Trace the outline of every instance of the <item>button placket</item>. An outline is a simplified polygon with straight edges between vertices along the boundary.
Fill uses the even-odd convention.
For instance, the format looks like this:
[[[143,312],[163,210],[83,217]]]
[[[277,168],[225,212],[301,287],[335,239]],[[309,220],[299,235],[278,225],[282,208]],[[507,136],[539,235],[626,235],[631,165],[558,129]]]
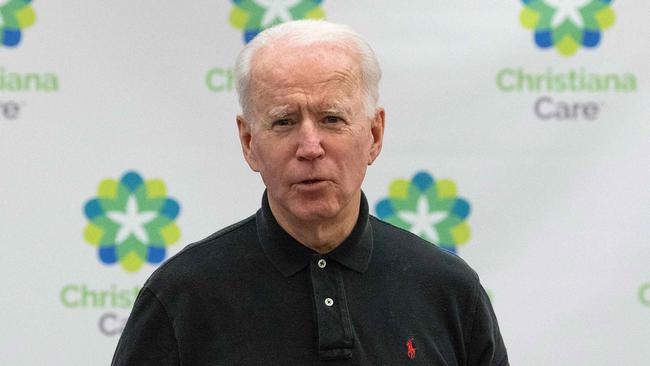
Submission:
[[[318,333],[319,354],[321,359],[344,359],[350,357],[353,343],[350,320],[346,302],[341,271],[337,263],[320,258],[311,261],[310,270],[316,314],[316,326]]]

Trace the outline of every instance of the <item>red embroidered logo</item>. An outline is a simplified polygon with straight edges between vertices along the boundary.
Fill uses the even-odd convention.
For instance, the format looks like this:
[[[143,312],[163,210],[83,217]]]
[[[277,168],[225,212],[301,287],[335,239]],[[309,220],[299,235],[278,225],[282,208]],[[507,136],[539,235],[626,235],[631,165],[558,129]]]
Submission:
[[[416,349],[413,344],[414,338],[410,338],[406,343],[407,351],[407,355],[409,358],[410,359],[414,359],[416,356]]]

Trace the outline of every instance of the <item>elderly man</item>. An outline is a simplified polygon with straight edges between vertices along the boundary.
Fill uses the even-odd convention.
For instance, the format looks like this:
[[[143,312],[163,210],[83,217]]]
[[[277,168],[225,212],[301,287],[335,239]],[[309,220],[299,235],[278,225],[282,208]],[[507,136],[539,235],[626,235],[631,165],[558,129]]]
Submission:
[[[476,274],[460,259],[403,230],[396,228],[369,215],[367,202],[360,188],[367,168],[381,152],[384,128],[384,110],[377,105],[380,70],[373,52],[364,40],[348,27],[320,21],[297,21],[283,24],[260,33],[239,55],[236,69],[237,85],[243,113],[236,119],[244,156],[252,170],[259,172],[267,188],[258,213],[184,249],[155,272],[140,293],[114,355],[113,365],[469,365],[509,365],[493,310]]]

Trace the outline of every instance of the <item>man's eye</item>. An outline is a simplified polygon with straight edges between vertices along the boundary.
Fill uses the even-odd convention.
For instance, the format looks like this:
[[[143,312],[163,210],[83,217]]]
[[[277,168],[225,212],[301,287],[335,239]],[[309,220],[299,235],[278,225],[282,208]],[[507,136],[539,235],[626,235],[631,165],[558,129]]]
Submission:
[[[288,119],[281,119],[273,122],[273,126],[287,126],[291,124],[291,121]]]
[[[334,116],[327,116],[325,119],[325,123],[330,124],[334,124],[339,122],[342,120],[338,117]]]

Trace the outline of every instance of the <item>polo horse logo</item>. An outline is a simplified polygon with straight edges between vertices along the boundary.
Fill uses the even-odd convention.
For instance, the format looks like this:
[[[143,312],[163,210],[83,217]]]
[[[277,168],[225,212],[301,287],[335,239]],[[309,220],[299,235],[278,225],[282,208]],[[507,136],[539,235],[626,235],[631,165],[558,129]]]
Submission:
[[[406,343],[407,351],[407,355],[409,358],[410,359],[414,359],[416,356],[416,349],[413,344],[414,338],[410,338]]]

